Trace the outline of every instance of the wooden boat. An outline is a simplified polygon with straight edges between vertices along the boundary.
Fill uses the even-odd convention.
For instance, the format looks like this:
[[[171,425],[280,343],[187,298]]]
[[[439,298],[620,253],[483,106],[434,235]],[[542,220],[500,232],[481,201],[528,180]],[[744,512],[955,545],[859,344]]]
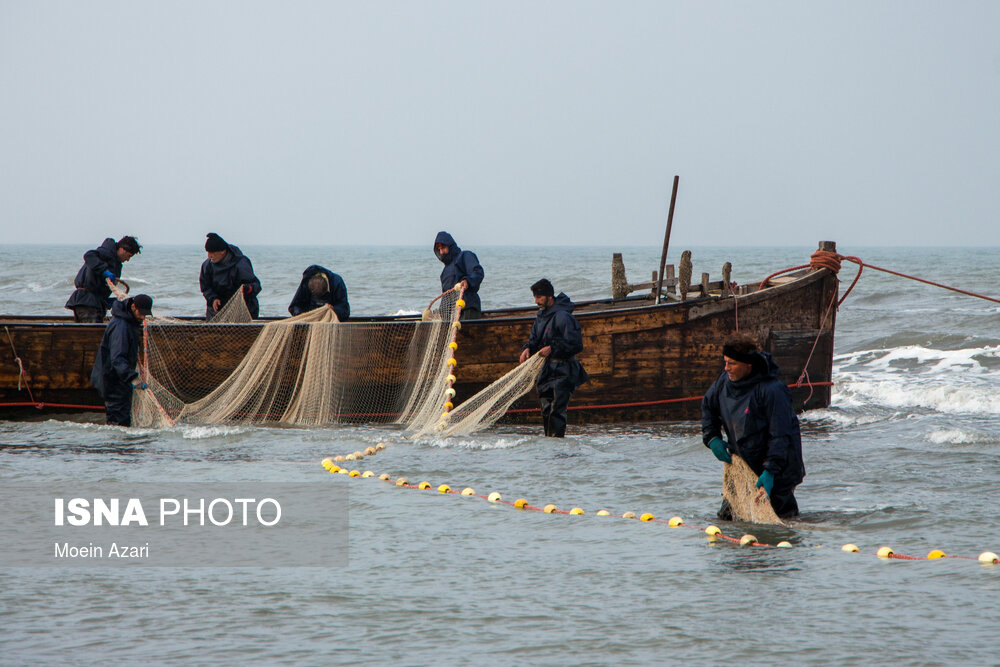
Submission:
[[[735,291],[727,280],[712,283],[704,273],[701,285],[686,286],[669,277],[664,283],[673,291],[666,302],[655,303],[651,298],[638,296],[577,303],[575,313],[582,327],[585,350],[579,357],[592,379],[577,390],[570,404],[570,423],[604,423],[698,419],[701,396],[722,370],[722,340],[738,329],[751,334],[774,356],[791,391],[797,409],[823,408],[830,405],[834,332],[839,282],[835,273],[825,268],[804,268],[777,279],[741,286]],[[102,401],[90,385],[89,376],[105,325],[76,323],[69,318],[0,317],[0,419],[18,419],[40,414],[103,409]],[[514,367],[537,311],[530,307],[485,312],[482,320],[464,322],[458,336],[456,405]],[[199,335],[208,337],[196,349],[206,350],[202,358],[191,360],[195,366],[234,366],[247,350],[210,337],[224,335],[207,326]],[[537,399],[532,391],[513,406],[505,421],[537,422]],[[358,317],[346,325],[379,326],[405,319],[399,317]],[[822,243],[820,249],[836,251],[833,243]],[[242,327],[262,327],[256,322]]]

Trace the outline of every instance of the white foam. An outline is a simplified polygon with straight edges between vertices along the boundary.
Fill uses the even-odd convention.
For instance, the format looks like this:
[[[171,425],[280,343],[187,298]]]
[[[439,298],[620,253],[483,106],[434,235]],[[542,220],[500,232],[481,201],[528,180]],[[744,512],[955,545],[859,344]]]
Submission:
[[[955,384],[934,384],[924,381],[901,382],[897,380],[857,380],[847,379],[839,381],[833,398],[834,404],[840,407],[853,407],[873,404],[894,409],[922,408],[950,414],[977,414],[1000,415],[1000,393],[995,386],[987,385],[960,386]]]
[[[994,443],[1000,440],[1000,435],[995,434],[991,434],[975,431],[966,431],[959,429],[944,429],[931,432],[926,438],[931,442],[937,444],[969,444]]]
[[[493,437],[485,436],[481,438],[470,437],[460,438],[437,438],[421,441],[434,446],[444,448],[458,448],[480,450],[489,450],[514,448],[531,440],[533,436]]]
[[[182,438],[187,439],[204,439],[222,436],[234,435],[250,431],[250,429],[244,427],[232,426],[211,425],[207,426],[183,426],[179,427]]]

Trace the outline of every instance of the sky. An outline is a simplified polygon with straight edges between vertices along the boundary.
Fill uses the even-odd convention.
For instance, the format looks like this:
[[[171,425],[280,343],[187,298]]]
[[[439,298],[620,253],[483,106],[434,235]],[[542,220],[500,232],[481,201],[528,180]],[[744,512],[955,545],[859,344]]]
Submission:
[[[0,243],[99,243],[105,236],[137,235],[144,244],[201,244],[210,230],[239,245],[424,245],[446,229],[471,248],[492,245],[662,245],[674,174],[680,177],[670,245],[791,246],[834,240],[842,247],[881,245],[1000,246],[997,193],[1000,176],[1000,2],[851,1],[725,2],[670,1],[338,2],[0,0]]]

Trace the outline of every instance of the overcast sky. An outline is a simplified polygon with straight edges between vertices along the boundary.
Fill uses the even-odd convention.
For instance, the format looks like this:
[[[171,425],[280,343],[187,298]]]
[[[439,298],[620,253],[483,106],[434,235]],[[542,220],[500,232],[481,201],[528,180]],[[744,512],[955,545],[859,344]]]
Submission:
[[[585,2],[368,2],[141,2],[0,0],[0,243],[63,242],[93,246],[106,236],[136,233],[143,243],[202,243],[208,230],[239,244],[429,244],[439,229],[451,230],[465,247],[539,244],[634,245],[662,243],[672,178],[681,175],[673,239],[683,245],[810,245],[827,238],[844,245],[1000,245],[1000,1]]]

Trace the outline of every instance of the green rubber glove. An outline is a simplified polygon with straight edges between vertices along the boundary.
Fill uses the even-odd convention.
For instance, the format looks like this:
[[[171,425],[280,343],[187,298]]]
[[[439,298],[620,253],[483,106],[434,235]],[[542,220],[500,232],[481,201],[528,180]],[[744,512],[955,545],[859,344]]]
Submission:
[[[774,479],[772,473],[768,470],[765,469],[759,477],[756,483],[756,488],[763,488],[769,497],[770,497],[773,487]]]
[[[717,459],[725,463],[732,463],[731,457],[726,447],[727,443],[722,439],[718,437],[715,437],[707,444]]]

